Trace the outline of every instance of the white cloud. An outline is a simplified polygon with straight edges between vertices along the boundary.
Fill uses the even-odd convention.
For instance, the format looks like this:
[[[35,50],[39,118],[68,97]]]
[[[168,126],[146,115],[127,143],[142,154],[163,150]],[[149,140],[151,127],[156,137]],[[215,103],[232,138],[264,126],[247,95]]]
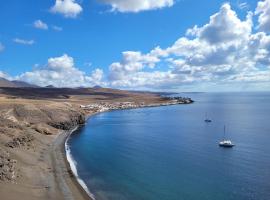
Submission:
[[[32,45],[36,42],[33,40],[28,40],[17,38],[13,39],[14,42],[19,44],[26,45]]]
[[[74,62],[73,58],[69,56],[66,54],[64,54],[64,55],[60,57],[50,58],[48,60],[48,66],[47,64],[48,69],[56,71],[67,70],[72,69],[74,66]]]
[[[64,29],[61,27],[53,25],[52,28],[53,30],[58,31],[62,31]]]
[[[94,70],[93,70],[90,77],[87,78],[89,81],[90,82],[93,84],[100,84],[104,85],[105,84],[100,82],[102,81],[104,75],[103,70],[102,70],[98,68]]]
[[[5,49],[4,45],[0,42],[0,52],[4,50]]]
[[[229,77],[226,81],[230,83],[235,83],[233,82],[241,83],[245,82],[252,83],[265,83],[269,85],[270,79],[270,70],[268,71],[255,71],[244,73],[240,73]]]
[[[251,36],[248,45],[249,50],[250,48],[250,57],[252,58],[261,65],[269,65],[270,67],[270,35],[267,35],[263,32],[258,32],[260,33],[256,33]]]
[[[35,28],[44,30],[48,30],[48,25],[42,21],[40,20],[36,20],[36,22],[35,20],[33,24]]]
[[[49,10],[53,13],[55,13],[62,14],[64,17],[69,18],[76,18],[82,11],[83,10],[81,6],[74,0],[56,0],[55,3],[55,5]]]
[[[180,38],[171,46],[162,50],[159,46],[145,55],[140,52],[126,53],[124,51],[122,61],[113,63],[110,67],[110,84],[113,86],[128,88],[142,88],[146,87],[151,88],[176,88],[185,85],[193,85],[210,84],[223,85],[227,83],[234,84],[250,84],[256,81],[270,86],[270,36],[263,32],[252,33],[253,25],[251,12],[248,13],[245,20],[240,20],[235,12],[228,3],[222,5],[219,12],[210,17],[210,22],[201,27],[196,26],[187,31],[187,36]],[[155,68],[161,65],[169,66],[167,69],[159,70],[149,68],[149,63],[142,58],[150,57],[151,68]]]
[[[187,34],[190,35],[197,36],[198,38],[203,39],[212,44],[226,42],[237,42],[248,37],[252,30],[252,15],[250,12],[247,16],[247,17],[246,21],[242,21],[238,18],[236,13],[231,8],[230,4],[226,3],[221,8],[219,12],[210,17],[210,22],[199,29],[196,25],[193,29],[188,29]]]
[[[196,26],[188,30],[186,36],[181,37],[170,46],[166,48],[157,47],[147,53],[143,53],[139,51],[126,51],[122,53],[122,59],[111,64],[107,76],[99,69],[94,70],[89,75],[75,67],[73,58],[65,54],[59,57],[49,58],[48,62],[45,66],[23,74],[17,77],[17,79],[44,86],[50,84],[60,87],[71,87],[101,85],[104,86],[131,89],[172,89],[174,90],[186,88],[190,90],[217,88],[221,89],[226,87],[230,90],[239,90],[243,88],[254,89],[260,90],[265,89],[269,90],[270,80],[270,35],[266,32],[256,30],[253,26],[253,20],[251,12],[247,13],[246,19],[241,20],[228,3],[221,6],[220,11],[211,16],[208,23],[200,27]]]
[[[110,5],[113,11],[126,12],[137,12],[149,10],[160,9],[166,7],[170,7],[174,4],[174,0],[99,0],[102,2],[106,4]]]
[[[258,28],[263,31],[270,32],[270,0],[262,0],[264,1],[259,1],[256,10],[255,14],[259,15],[259,16],[258,20],[259,24]]]
[[[49,58],[48,63],[43,67],[37,68],[30,72],[26,72],[16,77],[16,79],[24,81],[42,86],[53,85],[57,87],[76,87],[83,86],[87,87],[97,85],[105,85],[102,81],[103,77],[103,71],[100,69],[96,69],[89,75],[87,75],[82,71],[75,67],[74,59],[66,54],[62,55],[64,56]]]
[[[151,53],[144,55],[140,52],[129,51],[121,53],[123,54],[123,58],[121,62],[112,63],[110,67],[110,71],[109,78],[112,80],[120,79],[124,79],[125,78],[127,74],[133,73],[141,70],[146,66],[152,68],[154,67],[156,63],[160,61],[157,57],[152,55],[152,53]]]
[[[126,74],[126,75],[125,79],[119,79],[111,81],[110,84],[112,87],[125,88],[129,88],[136,89],[134,88],[141,89],[150,88],[152,89],[165,87],[169,88],[173,86],[172,84],[175,84],[179,80],[177,75],[172,73],[170,72],[172,71],[163,72],[159,71],[149,72],[145,72],[139,71],[141,72],[130,73],[132,74]]]
[[[9,80],[10,78],[11,77],[7,74],[1,71],[0,72],[0,78],[4,78]]]

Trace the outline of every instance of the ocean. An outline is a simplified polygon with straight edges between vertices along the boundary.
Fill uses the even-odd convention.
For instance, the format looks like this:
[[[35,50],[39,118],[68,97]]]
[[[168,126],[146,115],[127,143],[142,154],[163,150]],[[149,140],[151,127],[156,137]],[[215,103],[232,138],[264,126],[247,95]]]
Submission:
[[[270,93],[255,92],[253,93],[183,93],[178,95],[191,97],[195,102],[195,104],[113,111],[99,114],[90,118],[85,126],[78,129],[67,141],[68,154],[76,167],[77,174],[81,181],[94,196],[96,200],[241,200],[270,200]],[[222,148],[218,146],[219,141],[223,139],[223,128],[226,124],[226,137],[232,140],[236,146],[230,149]],[[204,123],[206,113],[213,123]]]

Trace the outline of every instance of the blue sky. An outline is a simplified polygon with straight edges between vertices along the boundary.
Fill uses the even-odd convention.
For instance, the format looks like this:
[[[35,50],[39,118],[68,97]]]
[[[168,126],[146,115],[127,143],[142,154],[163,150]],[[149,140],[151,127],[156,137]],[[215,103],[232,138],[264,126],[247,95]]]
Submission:
[[[270,26],[270,0],[259,1],[251,0],[247,1],[233,0],[229,1],[213,0],[196,1],[192,0],[82,0],[10,0],[1,3],[0,10],[1,27],[0,32],[0,76],[10,79],[18,79],[45,86],[51,84],[61,87],[93,86],[97,84],[107,87],[135,89],[167,90],[180,91],[260,90],[270,90],[270,43],[269,34]],[[223,17],[227,18],[224,23],[224,28],[215,26]],[[210,17],[219,13],[216,20],[211,24]],[[249,12],[253,13],[249,23],[246,17]],[[255,41],[261,44],[255,48],[250,44]],[[187,38],[187,42],[180,41],[176,44],[182,38]],[[150,53],[158,47],[159,52]],[[208,38],[217,38],[218,41],[213,41]],[[209,48],[206,53],[201,50]],[[247,59],[252,56],[257,59]],[[193,28],[196,24],[198,28]],[[239,55],[242,51],[244,55]]]

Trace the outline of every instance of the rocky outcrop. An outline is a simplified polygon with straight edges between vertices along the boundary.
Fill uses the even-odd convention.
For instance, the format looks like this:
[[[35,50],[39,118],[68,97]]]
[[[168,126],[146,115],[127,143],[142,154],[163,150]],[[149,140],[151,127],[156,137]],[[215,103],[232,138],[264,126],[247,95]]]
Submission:
[[[36,124],[30,127],[33,129],[33,130],[41,134],[46,135],[51,135],[55,134],[56,130],[55,132],[55,129],[50,126],[46,124],[40,123],[41,124]]]
[[[15,179],[16,177],[15,168],[16,160],[12,160],[8,152],[0,148],[0,181],[11,181]]]
[[[15,137],[10,141],[5,144],[6,147],[15,148],[25,146],[30,146],[31,142],[31,140],[32,142],[34,138],[33,135],[27,134],[26,135],[18,136],[20,137]]]
[[[57,129],[64,130],[69,130],[73,128],[78,125],[81,125],[85,123],[85,118],[84,114],[80,113],[75,113],[69,117],[69,119],[62,121],[56,121],[50,122],[47,124]]]
[[[190,98],[186,97],[164,97],[164,101],[165,100],[173,101],[179,104],[190,104],[195,102]]]

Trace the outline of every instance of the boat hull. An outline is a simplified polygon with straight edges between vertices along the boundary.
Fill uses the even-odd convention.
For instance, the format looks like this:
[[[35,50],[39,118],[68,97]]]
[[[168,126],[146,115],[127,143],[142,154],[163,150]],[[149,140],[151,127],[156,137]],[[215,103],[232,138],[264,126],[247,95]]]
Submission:
[[[220,147],[229,148],[231,148],[235,146],[234,144],[219,144]]]

